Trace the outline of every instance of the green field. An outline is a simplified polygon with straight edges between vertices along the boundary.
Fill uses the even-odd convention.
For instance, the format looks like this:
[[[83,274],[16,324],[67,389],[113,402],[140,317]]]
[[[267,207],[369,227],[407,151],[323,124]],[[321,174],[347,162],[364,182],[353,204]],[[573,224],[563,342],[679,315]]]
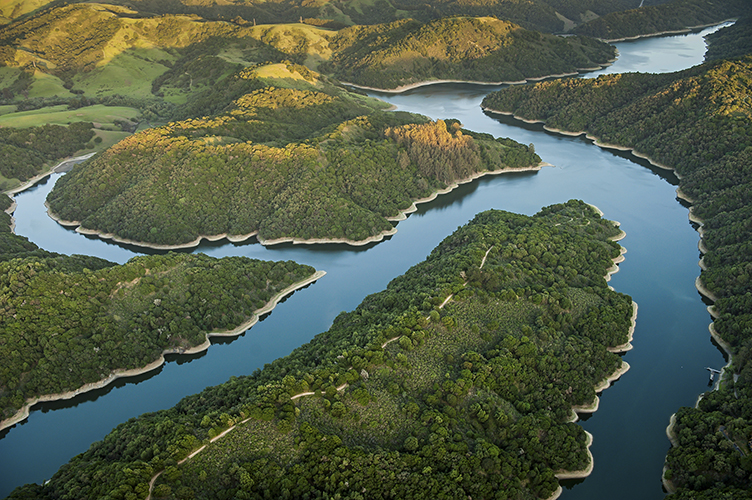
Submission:
[[[71,98],[75,95],[64,87],[64,82],[56,76],[38,71],[34,71],[32,82],[28,90],[28,98],[59,97]]]
[[[23,128],[48,124],[67,125],[74,122],[89,121],[94,123],[97,128],[107,125],[114,125],[114,120],[132,120],[139,115],[139,111],[133,108],[116,106],[95,105],[71,110],[65,105],[59,105],[35,110],[3,114],[0,118],[0,126],[7,127]]]
[[[131,49],[115,56],[109,62],[105,63],[91,71],[77,74],[73,79],[75,89],[83,90],[86,95],[103,96],[117,94],[127,95],[133,98],[143,98],[152,97],[151,90],[151,82],[169,68],[157,61],[174,61],[175,57],[164,51],[156,49]]]

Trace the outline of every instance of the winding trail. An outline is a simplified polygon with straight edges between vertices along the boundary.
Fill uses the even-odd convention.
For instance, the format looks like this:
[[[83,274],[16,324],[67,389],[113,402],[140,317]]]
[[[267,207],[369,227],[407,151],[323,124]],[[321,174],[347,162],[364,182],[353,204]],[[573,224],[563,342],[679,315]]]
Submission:
[[[590,449],[593,441],[592,435],[586,432],[588,440],[586,446],[589,459],[588,465],[584,470],[568,471],[559,471],[554,475],[559,479],[584,478],[592,472],[594,465],[593,455]],[[182,459],[177,464],[181,464],[194,457],[204,450],[207,446],[223,437],[238,426],[247,423],[252,417],[248,417],[233,425],[214,437]],[[620,367],[595,387],[596,393],[604,390],[628,370],[630,365],[623,361]],[[577,421],[577,412],[593,412],[597,410],[600,399],[596,396],[595,401],[590,405],[572,408],[573,421]],[[624,345],[613,349],[627,350],[632,348],[630,343],[634,329],[637,307],[635,303],[630,332],[629,341]],[[614,259],[614,266],[610,268],[604,278],[608,280],[611,274],[618,271],[617,263],[622,261],[625,252],[623,248],[620,256]],[[151,479],[149,483],[149,492],[145,500],[151,500],[155,483],[163,471],[159,471]],[[290,396],[290,400],[294,401],[301,398],[315,395],[316,391],[306,391]],[[495,247],[491,245],[485,253],[478,268],[483,269],[491,250]],[[387,340],[381,346],[382,350],[390,344],[400,339],[401,335]],[[562,489],[559,484],[558,488],[548,500],[554,500],[561,495]],[[452,298],[454,294],[449,294],[438,308],[443,308]],[[335,389],[340,392],[350,385],[347,383],[343,383]],[[614,240],[621,240],[626,234],[622,231]],[[603,215],[597,207],[593,208]],[[463,285],[467,287],[467,279]]]
[[[179,461],[178,464],[181,464],[194,457],[203,450],[210,444],[216,441],[231,431],[236,427],[249,421],[252,417],[249,417],[233,425],[216,436],[210,439],[208,443],[203,445],[190,453],[189,455]],[[149,483],[149,492],[145,500],[151,500],[154,484],[163,471],[160,471],[152,477]],[[290,399],[295,400],[303,397],[315,395],[315,391],[306,391],[291,396]],[[479,268],[482,269],[493,246],[491,246],[486,252],[483,257]],[[399,340],[403,336],[398,336],[388,340],[381,345],[382,349],[392,342]],[[344,383],[336,388],[337,392],[341,392],[350,385],[348,383]],[[453,294],[450,294],[439,307],[441,308],[452,298]],[[463,284],[467,286],[467,281]]]

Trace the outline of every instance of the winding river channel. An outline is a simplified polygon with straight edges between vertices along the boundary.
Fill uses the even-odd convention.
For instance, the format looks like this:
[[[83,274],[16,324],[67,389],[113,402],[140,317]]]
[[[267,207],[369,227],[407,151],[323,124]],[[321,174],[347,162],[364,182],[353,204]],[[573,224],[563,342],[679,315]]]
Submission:
[[[618,291],[630,294],[640,306],[632,350],[623,356],[632,369],[601,396],[600,410],[580,422],[593,436],[594,473],[585,480],[566,481],[562,499],[658,499],[664,496],[660,479],[664,457],[670,445],[665,433],[671,414],[681,406],[693,406],[699,394],[708,389],[707,366],[718,368],[725,364],[723,354],[712,342],[707,328],[711,318],[693,283],[699,274],[698,234],[688,219],[687,207],[676,198],[677,177],[627,153],[602,149],[583,137],[566,137],[544,131],[541,125],[529,125],[508,117],[483,113],[479,105],[484,95],[498,87],[457,84],[425,86],[399,95],[375,94],[402,109],[438,118],[459,118],[466,128],[533,144],[543,160],[553,165],[539,171],[491,176],[469,183],[425,205],[397,225],[399,231],[386,241],[357,249],[340,244],[309,246],[280,245],[266,248],[258,244],[205,243],[193,250],[215,256],[241,255],[270,260],[295,260],[328,272],[324,278],[289,297],[262,321],[237,339],[214,342],[206,353],[171,358],[160,369],[69,400],[36,405],[27,421],[0,432],[0,498],[22,483],[44,481],[73,456],[104,436],[117,424],[142,413],[170,407],[183,397],[236,376],[250,373],[325,331],[339,312],[355,308],[366,295],[383,289],[389,281],[423,259],[441,240],[480,211],[492,208],[531,214],[548,205],[577,197],[599,207],[607,218],[619,221],[628,235],[620,242],[627,250],[626,259],[609,283]],[[57,225],[47,217],[43,203],[59,173],[17,196],[16,231],[49,251],[94,255],[122,263],[143,250],[87,237]],[[617,43],[620,55],[615,65],[583,77],[609,72],[639,71],[662,72],[683,69],[703,61],[705,32]]]

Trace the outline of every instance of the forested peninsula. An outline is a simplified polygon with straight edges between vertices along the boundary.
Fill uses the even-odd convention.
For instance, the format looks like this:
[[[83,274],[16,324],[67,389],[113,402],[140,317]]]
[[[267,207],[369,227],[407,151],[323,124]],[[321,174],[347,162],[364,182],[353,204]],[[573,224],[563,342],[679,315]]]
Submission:
[[[59,255],[37,250],[29,242],[26,255],[15,252],[17,258],[0,262],[0,294],[3,298],[0,314],[0,356],[4,360],[0,375],[0,426],[5,427],[25,417],[30,406],[39,400],[65,399],[108,383],[115,378],[153,369],[164,363],[164,353],[198,352],[209,347],[207,334],[240,334],[253,324],[261,310],[269,310],[285,294],[319,276],[313,268],[290,262],[268,262],[239,257],[216,259],[202,255],[172,254],[134,258],[123,266],[92,257]]]
[[[47,484],[21,486],[8,498],[108,497],[151,498],[249,498],[360,495],[364,498],[550,497],[558,492],[557,478],[587,473],[592,465],[586,432],[573,422],[573,407],[590,407],[601,390],[627,367],[611,349],[628,344],[635,314],[631,299],[608,288],[604,277],[622,256],[617,240],[624,233],[584,202],[572,201],[543,209],[533,217],[498,211],[483,212],[443,241],[425,260],[391,282],[386,290],[367,297],[356,310],[338,315],[329,331],[249,376],[238,377],[183,400],[175,407],[129,420],[61,469]]]
[[[584,36],[593,37],[608,41],[616,41],[647,36],[688,31],[694,27],[711,25],[752,13],[752,4],[746,0],[673,0],[653,6],[648,5],[628,10],[613,12],[576,27],[573,32]]]
[[[301,65],[274,65],[277,76],[293,88],[271,87],[259,74],[268,74],[268,66],[245,68],[234,77],[258,88],[235,100],[228,111],[217,116],[185,120],[135,134],[90,161],[78,165],[56,183],[47,200],[52,216],[65,224],[80,225],[79,232],[102,234],[135,244],[164,247],[197,245],[202,237],[242,240],[257,234],[260,243],[334,241],[361,244],[380,239],[395,231],[388,219],[397,219],[417,201],[486,173],[536,168],[541,160],[530,147],[508,140],[462,130],[456,121],[431,121],[419,115],[379,111],[386,104],[333,86]]]
[[[271,262],[239,257],[217,259],[203,255],[173,254],[137,257],[120,266],[96,257],[78,255],[68,256],[46,251],[10,230],[13,199],[2,193],[0,197],[0,339],[0,430],[22,420],[35,402],[71,398],[77,394],[103,386],[116,378],[148,371],[162,365],[166,353],[196,352],[208,348],[210,335],[238,335],[255,323],[259,315],[272,309],[281,297],[323,275],[311,267],[291,262]]]
[[[497,83],[517,83],[530,79],[556,75],[573,74],[582,69],[593,69],[609,63],[615,59],[616,50],[613,46],[585,37],[558,37],[524,29],[510,22],[488,17],[476,18],[456,17],[445,18],[427,23],[411,20],[396,21],[389,24],[369,26],[357,26],[341,30],[329,43],[332,53],[331,60],[319,67],[320,71],[330,74],[341,81],[376,89],[399,90],[416,84],[438,80],[452,80]]]
[[[711,326],[711,333],[734,354],[718,390],[705,394],[696,407],[679,409],[673,426],[674,444],[667,457],[665,477],[677,491],[676,497],[690,499],[749,498],[752,465],[750,443],[752,436],[752,304],[752,232],[749,222],[752,218],[752,108],[749,103],[752,86],[752,55],[739,59],[717,60],[680,72],[665,75],[631,74],[604,76],[591,80],[567,80],[506,89],[484,99],[484,107],[529,120],[545,121],[547,129],[569,133],[587,132],[603,146],[629,149],[659,165],[674,169],[680,178],[678,195],[692,204],[689,217],[700,225],[702,259],[699,283],[702,291],[715,300],[711,313],[715,320]],[[731,34],[741,41],[747,36],[743,25]]]

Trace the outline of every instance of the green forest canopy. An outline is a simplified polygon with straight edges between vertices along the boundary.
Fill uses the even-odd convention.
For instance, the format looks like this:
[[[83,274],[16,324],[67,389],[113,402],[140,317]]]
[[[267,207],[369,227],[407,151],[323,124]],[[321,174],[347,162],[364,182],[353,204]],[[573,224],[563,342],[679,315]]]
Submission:
[[[43,395],[71,391],[107,378],[114,370],[137,369],[158,360],[164,351],[180,352],[205,343],[207,333],[233,329],[247,321],[280,291],[311,276],[315,269],[292,262],[273,262],[253,260],[243,257],[211,258],[204,255],[174,254],[138,257],[121,266],[94,257],[49,255],[40,257],[28,256],[0,262],[0,296],[4,297],[0,314],[0,356],[4,361],[0,373],[0,418],[9,418],[31,399]]]
[[[248,235],[257,231],[261,242],[279,239],[368,241],[393,230],[387,218],[395,217],[415,201],[455,182],[486,171],[535,166],[541,161],[529,148],[513,141],[461,130],[457,122],[431,121],[419,115],[378,111],[385,104],[326,84],[303,66],[288,64],[283,74],[297,89],[268,86],[256,76],[266,68],[246,68],[234,80],[258,88],[236,99],[228,111],[217,116],[185,120],[135,134],[89,162],[77,166],[57,183],[47,198],[52,211],[66,221],[79,221],[83,228],[112,234],[132,241],[167,245],[188,244],[203,235]]]
[[[718,299],[714,304],[714,329],[733,349],[732,376],[727,377],[719,390],[706,394],[695,408],[683,408],[678,412],[676,429],[679,444],[668,453],[666,477],[678,488],[677,499],[747,498],[751,490],[752,384],[752,168],[752,109],[748,101],[752,91],[752,54],[739,59],[717,60],[677,73],[660,75],[630,74],[604,76],[590,80],[567,80],[507,89],[485,97],[484,106],[528,119],[542,120],[550,127],[570,131],[587,131],[603,142],[632,148],[663,164],[674,168],[681,177],[679,186],[683,194],[692,200],[692,214],[702,220],[703,268],[701,275],[702,284]],[[745,40],[750,28],[748,23],[729,33],[740,40]],[[733,51],[733,42],[722,46]],[[722,49],[713,57],[724,57]]]
[[[11,217],[4,211],[12,207],[12,199],[3,193],[0,197],[0,345],[0,421],[10,418],[30,400],[39,396],[75,390],[107,378],[113,371],[141,368],[160,358],[164,351],[180,352],[205,343],[208,333],[231,330],[246,322],[282,290],[311,277],[315,270],[309,266],[288,262],[262,261],[243,257],[213,258],[203,255],[173,254],[137,257],[120,266],[99,258],[79,255],[67,256],[42,250],[26,238],[12,233],[9,226]]]
[[[633,309],[631,299],[608,288],[603,277],[621,251],[613,240],[621,230],[584,202],[574,201],[545,208],[532,217],[497,211],[484,212],[443,241],[425,260],[391,282],[385,290],[366,298],[356,310],[338,315],[330,330],[250,376],[237,378],[184,399],[173,408],[131,419],[65,466],[45,486],[31,485],[17,489],[9,498],[55,498],[60,497],[145,498],[152,476],[161,471],[152,495],[161,498],[293,498],[360,494],[372,498],[488,498],[549,497],[557,487],[556,472],[585,469],[589,462],[585,431],[570,421],[573,405],[589,405],[595,398],[594,386],[621,367],[621,358],[607,349],[627,342]],[[238,427],[181,465],[177,462],[234,424]]]

